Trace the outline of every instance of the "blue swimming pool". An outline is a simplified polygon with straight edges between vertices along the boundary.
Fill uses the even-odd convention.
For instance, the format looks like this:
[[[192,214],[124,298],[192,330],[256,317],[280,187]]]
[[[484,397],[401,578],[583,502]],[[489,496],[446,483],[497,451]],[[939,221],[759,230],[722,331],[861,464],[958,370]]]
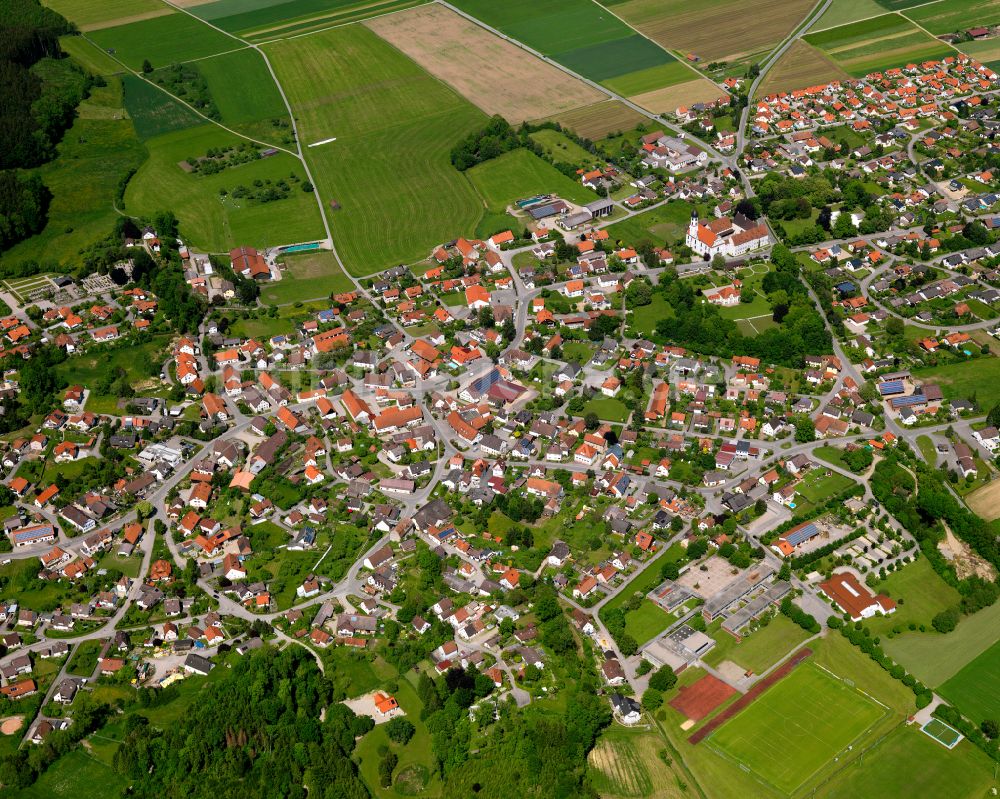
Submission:
[[[317,242],[313,243],[301,244],[295,245],[291,245],[281,248],[283,253],[293,253],[316,250],[320,249],[320,244]]]

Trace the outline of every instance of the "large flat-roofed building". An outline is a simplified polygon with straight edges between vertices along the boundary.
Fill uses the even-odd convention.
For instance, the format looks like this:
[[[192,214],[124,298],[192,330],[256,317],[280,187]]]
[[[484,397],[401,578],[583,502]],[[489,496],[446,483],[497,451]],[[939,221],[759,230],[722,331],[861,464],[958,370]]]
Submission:
[[[769,566],[761,564],[748,569],[718,592],[707,600],[702,609],[702,614],[706,621],[710,622],[723,615],[725,611],[745,597],[759,585],[770,578],[774,574],[774,570]]]

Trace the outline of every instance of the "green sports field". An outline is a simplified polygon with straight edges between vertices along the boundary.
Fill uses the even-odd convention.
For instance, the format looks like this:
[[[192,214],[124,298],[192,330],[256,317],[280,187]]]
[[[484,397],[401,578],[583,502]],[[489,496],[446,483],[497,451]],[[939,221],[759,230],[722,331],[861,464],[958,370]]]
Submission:
[[[963,714],[977,723],[985,719],[1000,720],[1000,643],[999,641],[970,662],[956,674],[938,688],[939,692],[942,696],[961,710]]]
[[[157,136],[145,142],[149,157],[130,182],[125,195],[125,206],[130,214],[148,215],[171,208],[179,219],[181,235],[195,246],[213,252],[225,252],[236,246],[253,246],[258,248],[323,238],[323,228],[314,194],[301,191],[301,182],[291,182],[288,198],[263,203],[220,195],[220,188],[231,192],[238,186],[252,186],[256,180],[276,182],[293,174],[304,180],[304,168],[296,157],[283,153],[227,169],[212,175],[201,175],[184,172],[178,162],[203,156],[210,148],[223,148],[241,143],[241,139],[210,123]]]
[[[113,55],[132,69],[139,70],[146,59],[156,68],[183,61],[212,55],[242,47],[242,43],[186,14],[174,13],[167,15],[90,32],[87,36],[104,49],[114,51]]]
[[[850,763],[816,794],[823,799],[857,799],[861,797],[907,797],[911,799],[977,799],[988,795],[990,788],[995,787],[994,767],[987,755],[966,740],[951,751],[937,743],[914,726],[899,726],[881,741],[860,760]]]
[[[885,710],[873,701],[809,662],[800,665],[709,738],[709,743],[724,754],[749,768],[765,781],[787,795],[793,792],[885,715]]]
[[[304,145],[336,137],[336,141],[303,148],[325,203],[339,202],[340,210],[327,210],[335,241],[348,270],[357,275],[370,274],[391,265],[423,259],[435,245],[460,235],[472,235],[484,207],[468,179],[450,164],[450,149],[463,137],[483,124],[485,115],[363,26],[349,26],[267,45],[266,50],[294,109]]]

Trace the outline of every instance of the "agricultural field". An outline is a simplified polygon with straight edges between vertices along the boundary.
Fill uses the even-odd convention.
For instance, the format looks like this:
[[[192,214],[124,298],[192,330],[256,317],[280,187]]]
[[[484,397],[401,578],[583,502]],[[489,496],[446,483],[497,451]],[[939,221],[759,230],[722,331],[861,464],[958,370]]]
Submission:
[[[114,205],[119,183],[130,171],[138,168],[145,160],[145,152],[123,107],[121,82],[116,78],[109,78],[106,86],[93,89],[90,96],[78,107],[76,119],[58,146],[57,157],[36,171],[53,195],[49,208],[47,225],[40,233],[21,242],[4,253],[4,262],[15,263],[30,259],[66,266],[74,263],[80,250],[110,234],[117,218]]]
[[[139,140],[144,142],[149,139],[163,134],[204,124],[206,120],[151,83],[136,76],[126,74],[121,79],[123,90],[125,111],[131,119]]]
[[[818,790],[816,796],[825,799],[852,799],[863,796],[906,796],[912,799],[935,799],[946,796],[956,799],[975,799],[989,795],[990,789],[996,786],[994,766],[986,755],[968,741],[963,741],[954,750],[947,749],[913,726],[900,726],[882,740],[860,760],[849,764],[828,783]]]
[[[168,6],[158,0],[45,0],[44,5],[55,10],[78,27],[81,31],[85,32],[175,13]]]
[[[939,694],[956,706],[967,717],[977,724],[986,719],[1000,720],[1000,642],[995,644],[971,661],[938,688]]]
[[[614,79],[629,81],[634,74],[668,65],[676,59],[650,39],[641,35],[603,7],[592,0],[515,0],[498,4],[490,0],[461,0],[455,4],[464,11],[587,78],[610,86]],[[647,76],[638,80],[649,80]]]
[[[262,41],[288,37],[392,13],[422,4],[427,0],[293,0],[217,0],[206,2],[188,0],[185,4],[190,12],[220,28],[249,40]]]
[[[302,190],[300,182],[291,182],[288,197],[267,203],[221,196],[222,188],[231,193],[237,186],[251,186],[257,180],[290,180],[291,173],[304,180],[304,171],[300,162],[293,156],[283,153],[226,169],[210,176],[186,172],[178,164],[187,159],[200,157],[210,149],[230,146],[241,143],[240,138],[210,124],[158,136],[145,142],[150,156],[130,182],[125,194],[125,207],[134,215],[150,215],[165,208],[173,209],[179,221],[182,235],[194,245],[211,252],[227,252],[234,247],[246,245],[259,248],[320,238],[323,231],[315,196]]]
[[[430,4],[366,22],[367,26],[434,76],[451,86],[460,94],[489,115],[499,114],[512,123],[549,116],[592,104],[604,98],[601,92],[486,30],[444,6]]]
[[[630,130],[647,121],[643,115],[618,100],[607,100],[592,105],[553,115],[544,120],[558,123],[564,128],[572,131],[581,137],[593,141],[602,139],[610,135]]]
[[[681,106],[687,106],[700,102],[711,102],[727,96],[726,92],[705,78],[697,77],[693,80],[689,80],[673,85],[633,95],[629,99],[650,112],[662,115],[672,113]]]
[[[948,0],[944,2],[929,3],[906,9],[904,15],[932,34],[937,35],[961,31],[975,26],[992,26],[1000,24],[1000,0]]]
[[[971,616],[963,617],[954,631],[945,635],[932,632],[925,633],[911,632],[892,638],[883,638],[882,645],[887,654],[906,667],[908,671],[928,686],[936,687],[946,682],[964,667],[997,642],[1000,628],[1000,604],[995,604]]]
[[[953,48],[934,38],[899,14],[886,14],[881,16],[805,35],[805,41],[817,48],[853,77],[861,77],[868,73],[902,65],[910,61],[919,61],[946,56],[955,52]]]
[[[282,272],[282,277],[280,281],[265,284],[261,288],[261,302],[267,305],[280,305],[324,297],[335,293],[354,290],[354,284],[342,273],[333,252],[321,250],[307,254],[287,255],[283,257],[286,267]]]
[[[694,55],[704,62],[732,61],[762,50],[770,50],[788,35],[804,18],[814,3],[809,0],[763,0],[752,8],[753,24],[733,24],[733,20],[747,13],[747,6],[732,0],[708,0],[694,4],[688,0],[606,0],[605,5],[632,26],[668,50],[679,52],[683,56]]]
[[[88,39],[77,35],[67,35],[60,38],[60,48],[75,60],[83,68],[95,75],[108,76],[117,74],[125,71],[124,67],[107,53]]]
[[[865,19],[885,14],[888,8],[875,0],[833,0],[830,6],[809,30],[816,32]]]
[[[473,231],[482,214],[482,205],[469,181],[450,164],[450,152],[455,143],[484,123],[485,115],[366,28],[353,25],[267,45],[267,51],[297,117],[301,136],[307,144],[337,138],[305,151],[323,199],[327,204],[329,217],[337,247],[347,269],[354,275],[368,274],[394,264],[421,260],[436,244]]]
[[[758,97],[780,92],[793,90],[849,78],[847,72],[816,48],[799,39],[785,52],[759,85],[757,91]]]
[[[797,667],[711,736],[707,743],[739,763],[746,765],[762,779],[783,793],[791,794],[848,746],[855,742],[885,715],[885,710],[870,699],[811,663],[807,662]]]
[[[677,60],[644,70],[633,72],[605,82],[608,87],[618,94],[629,97],[689,82],[696,81],[700,78],[699,73]],[[720,91],[716,86],[715,91],[717,96]]]
[[[923,367],[913,370],[914,375],[924,380],[931,380],[939,384],[946,398],[950,399],[975,397],[980,406],[987,409],[1000,401],[1000,358],[990,356],[931,367]]]
[[[992,521],[1000,517],[1000,480],[993,480],[964,497],[967,504],[972,511],[987,521]]]
[[[931,567],[926,558],[920,557],[915,561],[891,573],[886,579],[877,584],[873,590],[885,594],[897,602],[902,601],[892,615],[869,619],[865,624],[877,635],[882,635],[895,628],[907,629],[909,623],[922,624],[930,629],[931,621],[936,614],[948,608],[957,606],[960,600],[959,592],[943,580]]]
[[[98,30],[86,35],[101,47],[112,52],[115,58],[134,70],[140,70],[145,59],[156,68],[179,62],[208,56],[242,47],[242,43],[204,24],[184,13],[174,13],[167,15]]]
[[[975,58],[981,62],[986,63],[1000,59],[1000,38],[992,38],[983,40],[958,43],[956,47],[967,54]]]
[[[276,120],[289,124],[288,111],[263,58],[257,51],[248,48],[199,61],[197,65],[207,84],[221,117],[222,124],[247,135],[267,142],[279,142],[282,133],[272,122]]]
[[[688,794],[679,786],[685,776],[681,773],[681,766],[675,762],[669,766],[657,755],[664,745],[663,739],[654,731],[626,729],[615,725],[605,730],[588,757],[588,766],[594,788],[605,799],[632,799],[639,796],[648,799],[680,799]]]

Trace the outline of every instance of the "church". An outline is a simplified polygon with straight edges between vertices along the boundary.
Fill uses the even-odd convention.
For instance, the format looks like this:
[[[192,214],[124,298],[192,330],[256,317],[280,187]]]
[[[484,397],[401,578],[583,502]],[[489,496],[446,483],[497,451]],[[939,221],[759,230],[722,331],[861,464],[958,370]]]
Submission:
[[[766,225],[755,221],[739,213],[732,217],[722,217],[703,222],[698,218],[697,213],[693,212],[691,218],[685,244],[694,252],[708,259],[718,254],[728,257],[736,257],[771,244],[769,231]]]

